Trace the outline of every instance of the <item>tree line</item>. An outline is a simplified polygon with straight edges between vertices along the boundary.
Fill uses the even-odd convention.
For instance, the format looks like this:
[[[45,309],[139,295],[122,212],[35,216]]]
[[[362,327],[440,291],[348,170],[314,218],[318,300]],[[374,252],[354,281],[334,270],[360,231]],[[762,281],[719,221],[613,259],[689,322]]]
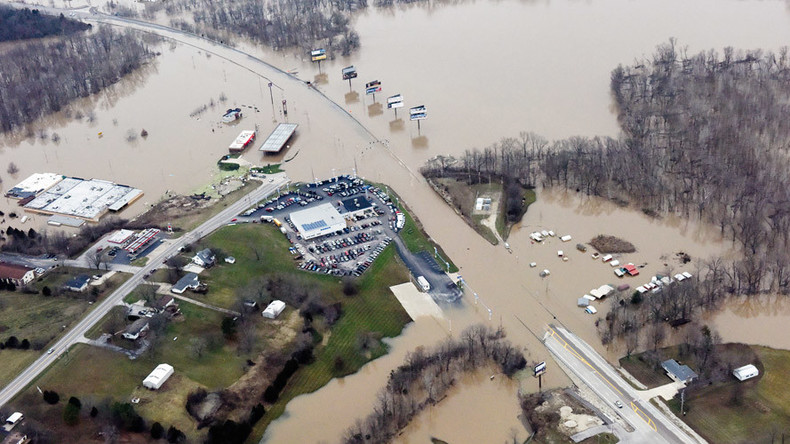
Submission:
[[[790,63],[786,47],[777,52],[742,51],[726,48],[722,55],[710,50],[689,56],[672,40],[659,46],[652,58],[638,61],[632,66],[618,66],[611,75],[611,89],[617,105],[622,137],[574,137],[552,142],[532,133],[523,133],[517,138],[506,138],[481,150],[468,150],[461,158],[436,157],[421,170],[426,177],[457,177],[473,183],[493,177],[505,181],[516,181],[526,186],[560,187],[588,195],[598,196],[636,207],[653,216],[669,213],[696,218],[718,227],[721,233],[739,244],[745,254],[731,263],[719,262],[713,266],[724,280],[717,283],[726,293],[750,295],[770,291],[784,293],[790,292],[790,255],[787,250],[790,240],[790,122],[785,117],[790,97]]]
[[[5,41],[32,39],[56,35],[68,35],[89,29],[92,25],[66,18],[63,14],[55,16],[40,13],[39,9],[17,8],[6,5],[0,5],[0,42]]]
[[[42,116],[59,111],[75,99],[88,96],[112,85],[139,67],[153,55],[146,42],[141,35],[132,31],[118,32],[107,26],[101,26],[94,32],[68,35],[54,41],[41,41],[21,43],[6,50],[3,55],[3,62],[0,66],[0,132],[8,132],[19,128]]]
[[[503,330],[495,330],[482,325],[475,325],[465,330],[458,339],[447,339],[434,350],[426,354],[421,347],[408,354],[403,364],[391,372],[385,388],[380,391],[373,412],[363,420],[359,420],[345,432],[343,442],[350,444],[361,443],[388,443],[423,409],[440,401],[462,373],[475,371],[492,364],[497,366],[508,378],[526,366],[526,360],[522,352],[504,339]]]

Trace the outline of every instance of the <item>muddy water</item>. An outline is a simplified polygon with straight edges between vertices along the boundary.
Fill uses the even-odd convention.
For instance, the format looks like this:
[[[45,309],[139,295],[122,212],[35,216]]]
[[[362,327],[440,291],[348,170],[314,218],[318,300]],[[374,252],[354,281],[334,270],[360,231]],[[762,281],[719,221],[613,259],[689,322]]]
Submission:
[[[12,160],[20,166],[19,179],[34,171],[53,171],[82,176],[107,178],[143,188],[147,196],[125,215],[138,212],[168,189],[183,193],[210,180],[216,169],[214,163],[239,131],[258,123],[263,137],[282,119],[280,100],[288,99],[288,120],[300,124],[299,136],[282,155],[265,158],[252,149],[243,156],[254,164],[291,159],[285,166],[293,180],[307,180],[357,168],[361,176],[390,184],[415,211],[432,237],[445,247],[480,300],[468,294],[462,307],[448,310],[454,333],[475,321],[504,326],[511,341],[523,346],[531,362],[550,359],[538,340],[549,322],[565,324],[600,349],[592,318],[574,306],[578,296],[604,283],[619,283],[609,267],[575,251],[574,244],[602,232],[618,234],[636,244],[638,251],[620,260],[647,264],[642,276],[680,267],[671,259],[674,252],[686,251],[696,259],[727,252],[713,230],[675,218],[652,220],[634,211],[621,209],[602,201],[554,191],[543,191],[510,241],[513,253],[487,243],[456,217],[415,172],[426,159],[438,154],[457,153],[527,129],[552,137],[617,133],[608,92],[608,76],[613,67],[652,52],[655,45],[675,35],[693,51],[723,46],[776,48],[790,38],[784,3],[751,1],[635,2],[620,0],[611,2],[475,2],[428,8],[419,6],[393,11],[368,11],[355,21],[364,45],[353,57],[322,64],[323,78],[315,66],[292,57],[260,50],[255,54],[284,69],[296,69],[301,80],[322,80],[319,88],[340,106],[335,107],[314,91],[235,52],[187,38],[175,37],[204,49],[166,45],[163,56],[143,81],[123,80],[117,93],[109,92],[96,99],[94,123],[67,121],[43,122],[62,137],[59,146],[45,141],[4,139],[0,167]],[[347,426],[368,411],[387,375],[409,350],[441,340],[451,326],[411,328],[393,343],[392,354],[369,365],[361,372],[288,404],[288,415],[270,428],[270,442],[336,441]],[[430,117],[418,132],[415,124],[376,104],[361,91],[364,81],[381,79],[385,91],[376,97],[378,104],[390,94],[403,93],[408,107],[425,103]],[[262,110],[230,129],[217,123],[223,108],[255,104]],[[537,227],[575,236],[568,245],[552,238],[547,244],[533,245],[527,235]],[[438,414],[427,420],[427,429],[467,429],[463,416]],[[229,101],[197,118],[188,114],[224,92]],[[349,86],[340,79],[340,68],[355,63],[361,75]],[[547,386],[567,385],[567,380],[550,362]],[[147,128],[150,137],[130,143],[124,139],[129,129]],[[372,132],[372,136],[341,112],[341,107]],[[543,267],[553,272],[546,280],[536,276]],[[568,252],[569,262],[557,259],[558,248]],[[529,377],[521,386],[534,391],[536,383]],[[635,286],[645,281],[641,276],[627,281]],[[267,80],[274,81],[272,106]],[[6,188],[13,181],[1,172]],[[489,410],[496,413],[500,401],[495,401]],[[206,58],[206,48],[216,55]]]
[[[775,348],[790,349],[790,337],[785,333],[790,315],[790,298],[785,295],[762,295],[750,298],[739,297],[730,299],[722,304],[722,310],[708,316],[706,320],[720,333],[723,342],[737,342],[762,345]]]

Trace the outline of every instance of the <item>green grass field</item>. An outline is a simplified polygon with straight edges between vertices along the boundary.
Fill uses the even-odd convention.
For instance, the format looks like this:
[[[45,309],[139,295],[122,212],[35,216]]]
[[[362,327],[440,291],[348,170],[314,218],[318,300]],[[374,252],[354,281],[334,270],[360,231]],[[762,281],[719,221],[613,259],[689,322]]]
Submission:
[[[89,303],[89,290],[84,294],[79,295],[67,293],[57,296],[46,297],[41,294],[25,294],[21,292],[0,291],[0,341],[5,341],[11,336],[17,337],[19,341],[26,339],[32,344],[30,350],[0,350],[0,385],[5,385],[17,375],[19,371],[32,362],[70,327],[91,310],[94,305]],[[89,274],[91,270],[71,269],[64,268],[56,270],[34,282],[33,286],[39,290],[46,286],[52,290],[58,288],[75,274]],[[103,286],[99,286],[97,300],[110,293],[129,277],[124,274],[116,274]]]
[[[787,376],[790,372],[790,351],[757,346],[751,346],[760,362],[753,362],[762,374],[757,378],[739,383],[734,377],[725,382],[705,387],[686,397],[686,414],[682,419],[710,442],[772,442],[783,433],[790,433],[790,393],[787,389]],[[669,406],[679,415],[680,410],[680,402],[672,401]]]
[[[499,234],[505,241],[509,236],[512,225],[507,223],[506,214],[506,206],[504,201],[502,201],[499,208],[499,214],[496,221],[496,227]],[[524,189],[523,197],[524,201],[524,204],[521,215],[519,217],[519,221],[526,213],[530,205],[536,201],[537,195],[533,189]]]
[[[398,259],[393,245],[385,249],[369,270],[358,281],[359,293],[350,297],[343,295],[341,284],[337,277],[302,272],[295,267],[287,248],[288,244],[280,232],[270,225],[246,224],[224,227],[205,240],[206,245],[236,257],[235,265],[222,263],[202,274],[210,289],[207,295],[192,294],[188,296],[218,305],[231,306],[236,297],[236,289],[257,277],[274,274],[291,274],[317,289],[323,300],[328,303],[341,302],[343,314],[330,330],[320,332],[328,339],[316,345],[314,362],[299,369],[282,392],[278,402],[267,408],[267,413],[254,429],[253,438],[259,438],[268,424],[282,413],[287,402],[297,395],[317,390],[334,377],[355,372],[365,363],[386,353],[386,346],[379,342],[369,350],[361,350],[358,345],[360,334],[370,334],[377,338],[397,336],[410,319],[388,287],[408,280],[408,272]],[[240,353],[234,342],[224,341],[220,327],[224,314],[179,301],[183,320],[169,323],[165,333],[154,350],[133,361],[118,353],[81,345],[77,346],[36,381],[43,389],[56,390],[64,397],[76,396],[82,399],[100,399],[107,397],[124,402],[136,395],[143,399],[137,409],[149,422],[158,421],[164,425],[175,424],[193,440],[200,441],[204,431],[198,431],[184,408],[186,394],[198,386],[211,390],[229,387],[245,373],[247,359],[253,359],[265,348],[271,346],[277,333],[275,323],[261,321],[257,324],[259,341],[250,353]],[[56,429],[62,426],[62,406],[53,408],[41,402],[38,393],[32,385],[11,405],[36,405],[30,412],[45,416],[48,425]],[[163,392],[148,392],[140,388],[141,380],[161,361],[174,365],[177,377],[167,383]],[[207,338],[209,344],[200,358],[195,355],[189,339],[197,337]],[[302,323],[295,309],[289,306],[279,319],[288,319],[289,328]],[[343,368],[338,370],[335,363],[338,357],[344,362]],[[105,319],[93,333],[100,333]],[[257,253],[250,245],[259,246]]]
[[[404,228],[399,232],[399,236],[401,237],[409,251],[416,253],[426,251],[433,254],[435,246],[438,250],[440,255],[450,263],[450,272],[454,273],[458,271],[457,267],[439,245],[431,241],[420,227],[415,221],[409,212],[405,210],[402,204],[400,206],[401,210],[405,216],[405,221]]]

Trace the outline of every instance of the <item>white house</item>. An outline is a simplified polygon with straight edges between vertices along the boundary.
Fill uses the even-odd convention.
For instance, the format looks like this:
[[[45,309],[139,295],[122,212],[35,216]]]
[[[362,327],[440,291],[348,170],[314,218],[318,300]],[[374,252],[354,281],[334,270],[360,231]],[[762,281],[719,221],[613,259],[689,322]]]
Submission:
[[[164,363],[159,365],[144,379],[143,384],[146,387],[152,390],[158,390],[164,383],[168,378],[174,374],[174,370],[172,366],[168,364]]]
[[[20,286],[25,285],[32,281],[35,277],[35,269],[15,264],[0,262],[0,279],[4,279],[15,284],[15,285]]]
[[[125,329],[122,335],[125,339],[131,340],[133,341],[138,339],[143,333],[149,329],[149,322],[147,318],[140,318],[135,321]]]
[[[753,378],[759,375],[759,371],[753,364],[750,364],[737,368],[733,370],[733,375],[740,381],[742,381]]]
[[[262,316],[270,319],[274,319],[283,311],[285,307],[285,303],[279,300],[275,300],[270,303],[262,313]]]
[[[192,259],[192,262],[201,267],[207,268],[212,266],[216,263],[216,258],[214,254],[208,248],[198,252]]]

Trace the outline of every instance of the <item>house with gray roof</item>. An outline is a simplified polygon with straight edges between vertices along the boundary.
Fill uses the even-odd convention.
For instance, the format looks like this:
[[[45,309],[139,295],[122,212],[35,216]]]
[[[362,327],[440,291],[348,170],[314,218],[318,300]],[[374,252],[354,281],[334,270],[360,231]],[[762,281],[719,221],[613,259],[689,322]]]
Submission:
[[[192,258],[192,262],[201,267],[207,268],[212,266],[216,263],[216,258],[210,249],[206,248],[206,249],[200,251]]]
[[[200,282],[197,273],[189,273],[181,278],[177,283],[172,286],[171,291],[177,294],[181,294],[188,289],[196,289],[200,286]]]
[[[691,368],[686,365],[682,365],[672,359],[661,362],[662,367],[670,378],[678,382],[689,383],[699,377]]]

